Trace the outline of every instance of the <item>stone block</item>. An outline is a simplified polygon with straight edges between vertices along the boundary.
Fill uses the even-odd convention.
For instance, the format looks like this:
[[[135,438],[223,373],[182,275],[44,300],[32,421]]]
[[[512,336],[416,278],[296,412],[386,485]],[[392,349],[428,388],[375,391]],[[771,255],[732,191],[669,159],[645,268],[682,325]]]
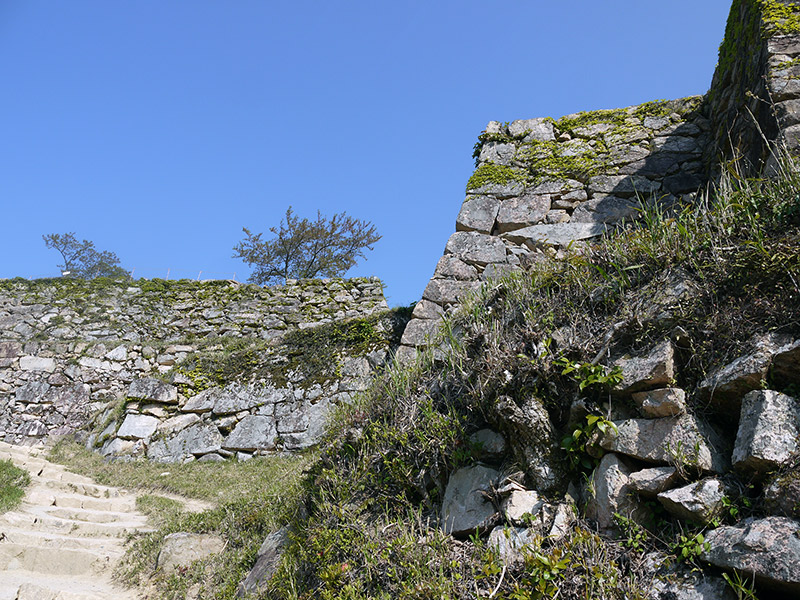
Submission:
[[[799,450],[797,441],[800,434],[800,402],[795,398],[770,390],[756,390],[745,395],[742,402],[738,431],[732,457],[733,466],[738,471],[762,479],[768,472],[776,469],[791,458]]]
[[[224,440],[222,447],[227,450],[236,451],[244,451],[269,450],[274,449],[278,435],[275,426],[275,422],[272,417],[251,415],[243,418],[237,425],[229,436]]]
[[[723,502],[725,491],[721,481],[715,478],[709,478],[686,486],[659,493],[657,497],[660,502],[668,512],[681,519],[707,525],[720,514],[724,507]]]
[[[686,412],[685,394],[684,390],[677,388],[665,388],[643,392],[635,393],[631,396],[634,402],[643,416],[655,418],[663,417],[676,416]]]
[[[618,513],[637,522],[643,522],[645,514],[630,486],[631,468],[617,455],[608,452],[602,459],[592,475],[592,485],[593,495],[588,499],[586,507],[586,516],[597,523],[600,529],[606,531],[614,530],[616,526],[614,515]]]
[[[680,481],[680,475],[675,467],[667,466],[644,469],[630,474],[630,484],[633,490],[644,496],[655,496],[660,493],[672,488],[676,483]]]
[[[128,391],[128,397],[136,399],[167,404],[173,404],[178,402],[177,388],[174,386],[153,378],[141,378],[131,382]]]
[[[226,544],[224,540],[218,536],[207,534],[199,534],[183,532],[169,534],[165,538],[157,559],[157,568],[161,570],[173,570],[179,568],[189,568],[193,562],[207,558],[222,551]]]
[[[507,521],[515,525],[520,525],[529,524],[526,519],[532,519],[544,505],[544,500],[540,499],[536,491],[528,490],[513,490],[503,502],[501,508],[504,515]]]
[[[434,278],[459,280],[464,281],[473,281],[478,279],[478,270],[473,266],[467,264],[459,258],[453,255],[444,255],[439,260],[434,272]]]
[[[454,255],[469,264],[484,266],[490,263],[506,262],[506,250],[502,240],[496,237],[475,232],[456,232],[451,236],[446,245],[445,253]]]
[[[462,206],[456,221],[456,231],[474,231],[491,235],[500,206],[500,200],[492,196],[468,196]]]
[[[672,345],[668,340],[657,345],[644,356],[618,359],[614,362],[614,366],[622,369],[623,381],[614,388],[615,393],[626,394],[649,389],[668,386],[673,383],[675,375],[674,362],[674,351]]]
[[[727,444],[711,428],[692,415],[682,415],[677,417],[669,417],[657,419],[632,419],[615,422],[616,430],[610,429],[600,442],[604,449],[630,456],[649,463],[672,464],[677,463],[704,471],[723,473],[729,468]]]
[[[574,211],[571,217],[571,222],[580,223],[612,223],[624,220],[634,220],[640,216],[640,205],[638,201],[611,196],[605,196],[581,203]]]
[[[479,162],[483,163],[487,162],[499,165],[508,166],[514,157],[516,150],[515,144],[510,143],[487,142],[483,144],[479,157]]]
[[[527,227],[541,222],[550,209],[551,200],[549,195],[538,195],[531,193],[527,193],[519,197],[503,200],[500,204],[496,220],[498,232],[503,233]]]
[[[23,371],[45,372],[52,373],[55,371],[56,365],[54,358],[49,358],[34,356],[22,356],[19,360],[19,368]]]
[[[442,306],[461,303],[465,298],[479,289],[481,284],[477,282],[460,281],[431,279],[423,292],[423,299],[433,302]]]
[[[136,414],[128,414],[117,432],[117,437],[130,440],[145,439],[150,438],[156,430],[160,422],[158,418],[152,416]]]
[[[535,225],[503,234],[503,238],[517,244],[524,245],[532,249],[544,246],[556,246],[565,247],[576,241],[589,239],[601,236],[606,231],[606,225],[599,223],[584,223],[571,222],[551,225],[545,224]]]
[[[555,135],[554,128],[551,121],[541,118],[536,119],[516,120],[511,122],[508,127],[509,135],[515,138],[523,137],[525,142],[540,141],[555,141]]]

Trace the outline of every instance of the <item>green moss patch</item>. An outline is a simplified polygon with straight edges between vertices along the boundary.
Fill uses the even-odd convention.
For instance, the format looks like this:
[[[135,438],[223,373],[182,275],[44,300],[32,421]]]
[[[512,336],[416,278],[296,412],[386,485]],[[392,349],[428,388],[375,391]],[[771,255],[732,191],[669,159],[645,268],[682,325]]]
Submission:
[[[491,163],[486,163],[477,168],[469,180],[467,186],[467,190],[476,190],[484,186],[493,184],[502,186],[515,182],[525,182],[527,178],[525,171]]]

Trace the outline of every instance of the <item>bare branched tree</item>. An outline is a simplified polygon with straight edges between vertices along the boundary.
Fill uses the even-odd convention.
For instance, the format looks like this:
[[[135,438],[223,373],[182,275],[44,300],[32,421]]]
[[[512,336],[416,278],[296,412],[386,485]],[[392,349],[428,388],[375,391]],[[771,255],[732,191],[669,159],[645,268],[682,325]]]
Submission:
[[[130,273],[119,266],[120,260],[113,252],[96,250],[93,242],[86,240],[78,241],[73,232],[63,234],[48,234],[42,236],[47,248],[54,249],[62,255],[63,263],[59,267],[65,276],[87,279],[93,279],[97,277],[130,278]]]

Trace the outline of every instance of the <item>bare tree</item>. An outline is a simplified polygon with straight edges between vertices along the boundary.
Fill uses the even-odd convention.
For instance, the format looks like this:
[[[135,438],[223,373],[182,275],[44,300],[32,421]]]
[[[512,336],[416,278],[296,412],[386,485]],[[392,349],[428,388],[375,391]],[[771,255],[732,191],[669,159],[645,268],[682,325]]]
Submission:
[[[87,279],[93,279],[97,277],[130,278],[130,273],[119,266],[120,260],[113,252],[96,250],[93,242],[86,240],[78,241],[73,232],[63,234],[48,234],[42,236],[47,248],[54,249],[61,254],[63,262],[59,267],[65,276]]]
[[[381,239],[374,225],[369,222],[352,218],[342,211],[329,219],[318,211],[316,220],[302,219],[295,215],[290,205],[280,226],[269,228],[274,237],[265,241],[260,233],[254,234],[247,228],[242,229],[247,237],[234,247],[234,257],[240,258],[255,269],[248,280],[260,284],[278,283],[290,278],[341,277],[363,257],[365,249],[372,250],[375,243]]]

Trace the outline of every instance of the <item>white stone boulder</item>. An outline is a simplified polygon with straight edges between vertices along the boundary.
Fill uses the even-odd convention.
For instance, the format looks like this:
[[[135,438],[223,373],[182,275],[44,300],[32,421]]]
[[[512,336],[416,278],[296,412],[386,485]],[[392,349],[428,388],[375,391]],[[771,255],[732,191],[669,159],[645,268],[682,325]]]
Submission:
[[[712,477],[686,486],[659,493],[657,497],[666,510],[678,518],[706,525],[721,513],[723,506],[724,488],[720,480]]]
[[[496,514],[496,510],[485,494],[492,486],[496,484],[500,474],[496,470],[480,465],[476,465],[460,469],[451,475],[446,488],[442,508],[441,526],[444,531],[455,536],[467,536],[477,531],[486,531],[491,525]]]

